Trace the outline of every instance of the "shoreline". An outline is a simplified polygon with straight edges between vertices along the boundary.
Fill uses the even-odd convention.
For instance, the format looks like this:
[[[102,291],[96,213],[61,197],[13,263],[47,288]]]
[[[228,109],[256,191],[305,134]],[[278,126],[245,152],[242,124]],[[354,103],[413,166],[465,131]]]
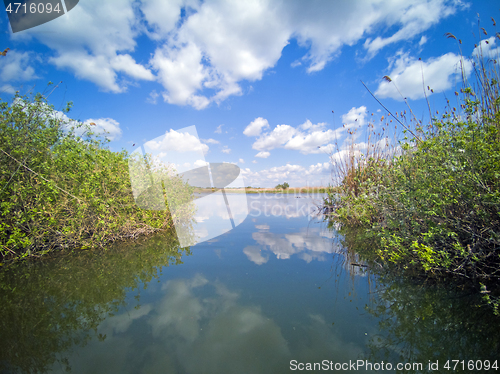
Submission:
[[[263,193],[286,194],[313,193],[326,193],[335,189],[331,187],[290,187],[286,189],[266,188],[224,188],[225,192],[235,193],[239,193],[256,194]],[[196,189],[195,193],[211,192],[216,190],[215,188],[211,189],[205,188],[203,189]]]

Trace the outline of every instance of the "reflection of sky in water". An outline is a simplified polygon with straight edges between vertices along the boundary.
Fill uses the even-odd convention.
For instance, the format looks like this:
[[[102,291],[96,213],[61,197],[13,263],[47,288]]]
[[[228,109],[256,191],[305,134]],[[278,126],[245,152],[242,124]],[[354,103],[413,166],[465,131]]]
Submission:
[[[192,228],[176,227],[176,232],[182,248],[215,238],[229,231],[243,222],[248,214],[248,208],[247,199],[245,194],[234,194],[226,193],[224,198],[223,191],[218,191],[207,195],[205,194],[193,201],[196,206],[195,221]],[[191,230],[194,231],[195,238],[191,239]]]
[[[343,270],[335,239],[320,221],[312,220],[310,214],[293,217],[285,213],[281,216],[251,215],[239,226],[223,235],[192,247],[192,256],[183,257],[184,264],[164,269],[158,283],[153,280],[141,294],[139,307],[131,294],[128,298],[128,303],[116,316],[107,318],[98,328],[97,332],[107,336],[103,342],[94,339],[86,346],[70,354],[69,361],[74,373],[289,373],[290,359],[302,362],[319,362],[323,360],[342,362],[363,358],[367,351],[366,342],[377,330],[376,321],[364,313],[364,304],[370,303],[368,277],[352,277]],[[307,206],[308,199],[297,199]],[[62,371],[62,367],[56,366],[54,372]],[[283,201],[273,200],[283,207]]]

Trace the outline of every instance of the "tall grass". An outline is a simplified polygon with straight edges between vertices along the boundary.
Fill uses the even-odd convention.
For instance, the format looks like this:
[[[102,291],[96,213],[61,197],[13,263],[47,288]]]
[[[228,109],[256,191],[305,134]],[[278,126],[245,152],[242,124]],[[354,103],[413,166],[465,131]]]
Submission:
[[[431,118],[426,126],[417,119],[408,105],[409,118],[401,114],[391,116],[403,129],[404,138],[384,149],[377,148],[381,135],[374,139],[364,153],[357,151],[353,136],[342,162],[333,164],[339,174],[341,195],[328,203],[336,206],[335,219],[343,225],[358,225],[369,229],[379,240],[380,246],[374,250],[380,260],[396,268],[417,270],[426,276],[451,276],[465,281],[474,286],[483,296],[485,301],[494,307],[495,313],[499,313],[500,295],[500,107],[499,85],[500,76],[498,48],[500,37],[499,33],[494,37],[483,40],[475,47],[471,58],[462,54],[460,41],[453,34],[447,34],[448,38],[456,40],[461,54],[460,70],[462,78],[461,87],[455,91],[455,98],[447,101],[447,106],[438,119],[439,111],[429,111]],[[368,141],[376,134],[368,124]],[[488,34],[484,28],[478,27],[483,34]]]

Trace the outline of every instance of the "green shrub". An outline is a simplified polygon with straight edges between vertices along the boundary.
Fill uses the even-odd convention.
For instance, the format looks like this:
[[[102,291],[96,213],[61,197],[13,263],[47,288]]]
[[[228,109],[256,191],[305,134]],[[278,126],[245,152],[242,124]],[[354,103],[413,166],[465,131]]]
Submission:
[[[361,226],[369,230],[370,235],[378,237],[378,244],[373,251],[386,263],[401,269],[416,270],[425,275],[451,276],[469,282],[483,295],[484,301],[492,305],[494,312],[498,314],[500,303],[500,74],[498,60],[481,54],[481,48],[476,48],[477,54],[470,59],[477,82],[473,86],[464,76],[463,87],[456,95],[460,101],[459,109],[449,106],[441,119],[432,118],[426,130],[419,124],[413,132],[408,126],[402,124],[414,137],[400,142],[401,150],[396,157],[354,157],[354,152],[341,166],[340,170],[343,177],[339,186],[340,194],[330,194],[325,203],[337,208],[333,219],[345,226]],[[397,122],[401,123],[397,116],[393,116]]]
[[[142,210],[136,206],[132,193],[128,170],[128,155],[125,151],[113,152],[106,148],[106,142],[93,134],[90,126],[66,120],[50,106],[43,95],[38,94],[32,99],[17,95],[11,104],[0,101],[0,215],[0,256],[5,260],[30,256],[39,256],[57,249],[101,247],[113,240],[131,238],[172,227],[173,220],[168,210],[160,211]],[[191,189],[183,188],[184,195],[177,198],[185,200],[191,196]],[[70,104],[65,111],[69,111]]]

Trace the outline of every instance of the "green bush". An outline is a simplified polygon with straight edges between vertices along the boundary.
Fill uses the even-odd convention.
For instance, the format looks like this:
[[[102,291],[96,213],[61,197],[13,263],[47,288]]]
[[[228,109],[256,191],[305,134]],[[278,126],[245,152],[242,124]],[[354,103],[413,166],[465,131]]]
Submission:
[[[387,264],[402,269],[415,270],[426,276],[450,276],[468,282],[480,292],[485,302],[493,305],[495,313],[499,314],[500,298],[500,92],[498,63],[489,56],[483,58],[480,51],[471,60],[476,80],[474,87],[464,78],[458,110],[449,106],[441,119],[433,118],[425,131],[420,125],[412,132],[413,138],[400,142],[401,150],[398,155],[388,159],[381,158],[350,160],[343,169],[343,178],[339,187],[340,194],[330,194],[325,204],[335,207],[333,219],[345,226],[361,226],[368,230],[370,235],[378,238],[378,245],[372,250]]]
[[[39,256],[54,250],[77,248],[101,247],[110,242],[119,239],[131,238],[172,227],[173,219],[168,210],[160,211],[142,210],[135,204],[128,172],[128,155],[125,151],[113,152],[106,148],[107,141],[95,136],[88,125],[66,120],[48,104],[47,99],[40,93],[33,98],[17,95],[11,104],[0,101],[0,215],[0,255],[4,261],[32,256]],[[188,188],[183,188],[184,195],[177,198],[188,201],[192,191]],[[69,104],[65,112],[71,108]]]

